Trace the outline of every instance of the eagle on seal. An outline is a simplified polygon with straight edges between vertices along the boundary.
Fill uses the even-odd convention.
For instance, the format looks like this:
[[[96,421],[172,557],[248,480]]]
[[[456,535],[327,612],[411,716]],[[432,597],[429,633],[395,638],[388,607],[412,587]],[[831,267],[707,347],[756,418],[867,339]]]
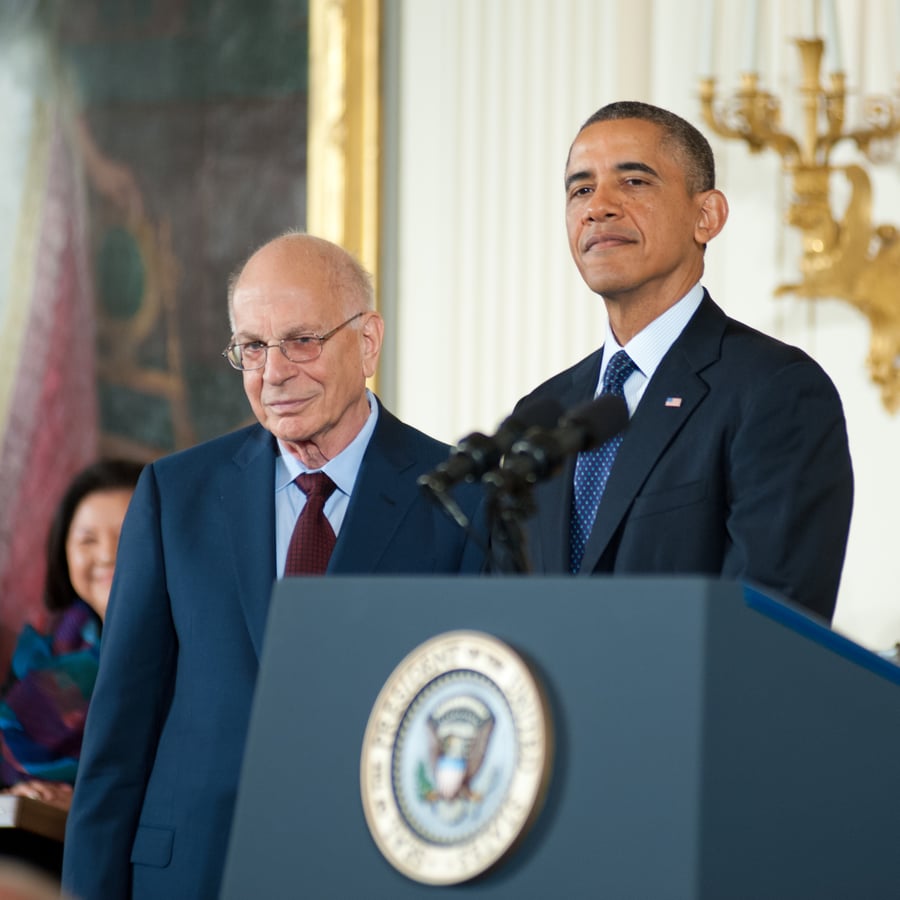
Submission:
[[[481,800],[481,795],[472,789],[472,782],[481,768],[495,723],[494,716],[486,705],[475,697],[463,695],[447,699],[437,707],[428,719],[430,742],[429,754],[434,786],[425,799],[431,802],[440,801],[450,802],[463,799],[477,801]]]

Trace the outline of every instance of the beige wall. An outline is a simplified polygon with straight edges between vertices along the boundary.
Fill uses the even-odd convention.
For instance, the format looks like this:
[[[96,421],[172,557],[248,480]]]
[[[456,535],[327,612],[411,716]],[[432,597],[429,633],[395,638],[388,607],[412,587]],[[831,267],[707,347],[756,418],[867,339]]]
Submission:
[[[569,143],[583,118],[613,99],[644,99],[670,108],[701,125],[695,80],[709,54],[700,46],[702,0],[605,0],[389,0],[388,79],[387,214],[384,233],[390,375],[383,385],[396,412],[451,443],[474,429],[492,430],[519,397],[542,379],[596,349],[602,338],[603,304],[582,285],[568,255],[563,224],[562,172]],[[719,181],[731,204],[730,223],[711,247],[705,285],[730,314],[809,351],[833,377],[844,399],[857,477],[854,519],[835,625],[865,645],[881,650],[900,640],[900,592],[892,577],[897,532],[893,511],[900,503],[900,418],[887,414],[864,369],[870,330],[866,319],[844,303],[774,299],[773,288],[796,272],[797,237],[781,223],[787,192],[775,153],[751,155],[744,145],[710,136],[719,162]],[[882,90],[895,84],[887,52],[896,3],[842,0],[838,4],[844,60],[852,84]],[[769,0],[760,41],[760,57],[771,89],[790,97],[797,79],[789,36],[798,33],[803,4]],[[741,4],[721,2],[715,60],[721,81],[734,88],[743,54]],[[900,171],[896,162],[873,170],[876,219],[900,225]],[[799,122],[792,100],[785,108],[785,124],[793,131]],[[850,123],[859,119],[855,102],[847,111]]]

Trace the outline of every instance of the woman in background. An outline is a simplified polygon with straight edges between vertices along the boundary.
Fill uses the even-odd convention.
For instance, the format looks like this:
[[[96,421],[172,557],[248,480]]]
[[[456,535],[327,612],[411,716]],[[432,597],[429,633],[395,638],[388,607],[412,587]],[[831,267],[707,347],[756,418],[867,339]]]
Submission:
[[[0,782],[13,794],[39,799],[68,810],[79,757],[86,714],[96,676],[101,628],[109,596],[121,526],[142,465],[124,460],[102,460],[81,471],[71,482],[58,508],[48,536],[45,605],[56,618],[51,634],[43,635],[27,624],[20,636],[12,660],[10,678],[0,701]]]

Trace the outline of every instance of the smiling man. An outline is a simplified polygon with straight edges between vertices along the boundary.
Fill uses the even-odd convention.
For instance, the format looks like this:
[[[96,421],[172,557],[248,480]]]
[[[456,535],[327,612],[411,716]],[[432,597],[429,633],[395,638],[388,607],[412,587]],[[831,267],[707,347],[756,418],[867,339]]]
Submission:
[[[231,283],[229,307],[233,336],[223,355],[240,374],[257,424],[158,461],[145,468],[124,524],[100,660],[65,843],[63,883],[79,900],[195,900],[218,895],[272,585],[283,574],[348,573],[418,574],[480,572],[483,554],[449,518],[419,491],[416,478],[447,458],[450,448],[397,420],[366,387],[381,351],[384,323],[374,308],[370,277],[348,253],[333,244],[302,233],[277,238],[252,255]],[[477,494],[462,491],[456,499],[470,517],[477,517]]]
[[[565,173],[566,219],[571,254],[586,284],[604,300],[609,322],[599,350],[534,390],[520,405],[550,397],[571,408],[605,392],[623,395],[631,418],[625,433],[597,450],[577,455],[557,477],[536,487],[537,514],[528,522],[527,537],[534,570],[543,573],[674,573],[718,575],[751,583],[804,606],[829,622],[834,611],[850,521],[853,481],[844,417],[838,393],[823,370],[804,353],[726,317],[701,284],[707,246],[725,226],[729,205],[716,187],[713,153],[703,134],[682,118],[650,104],[628,101],[604,106],[584,123],[571,147]]]

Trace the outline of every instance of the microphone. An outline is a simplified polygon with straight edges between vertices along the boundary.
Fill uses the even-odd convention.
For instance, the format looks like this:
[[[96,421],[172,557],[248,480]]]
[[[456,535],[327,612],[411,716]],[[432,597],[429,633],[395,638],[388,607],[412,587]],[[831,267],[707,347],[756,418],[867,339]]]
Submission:
[[[503,420],[495,434],[491,437],[477,431],[462,439],[454,449],[448,459],[437,466],[434,470],[419,477],[417,483],[437,495],[444,494],[453,486],[461,482],[478,480],[499,466],[502,458],[520,438],[532,429],[553,427],[559,419],[563,407],[555,400],[546,397],[527,404]]]
[[[512,445],[499,470],[487,474],[483,480],[500,489],[509,488],[512,484],[531,483],[550,478],[558,472],[567,456],[598,447],[625,429],[628,424],[628,409],[623,397],[612,394],[606,394],[565,414],[559,421],[559,426],[551,430],[538,427],[531,429]]]

